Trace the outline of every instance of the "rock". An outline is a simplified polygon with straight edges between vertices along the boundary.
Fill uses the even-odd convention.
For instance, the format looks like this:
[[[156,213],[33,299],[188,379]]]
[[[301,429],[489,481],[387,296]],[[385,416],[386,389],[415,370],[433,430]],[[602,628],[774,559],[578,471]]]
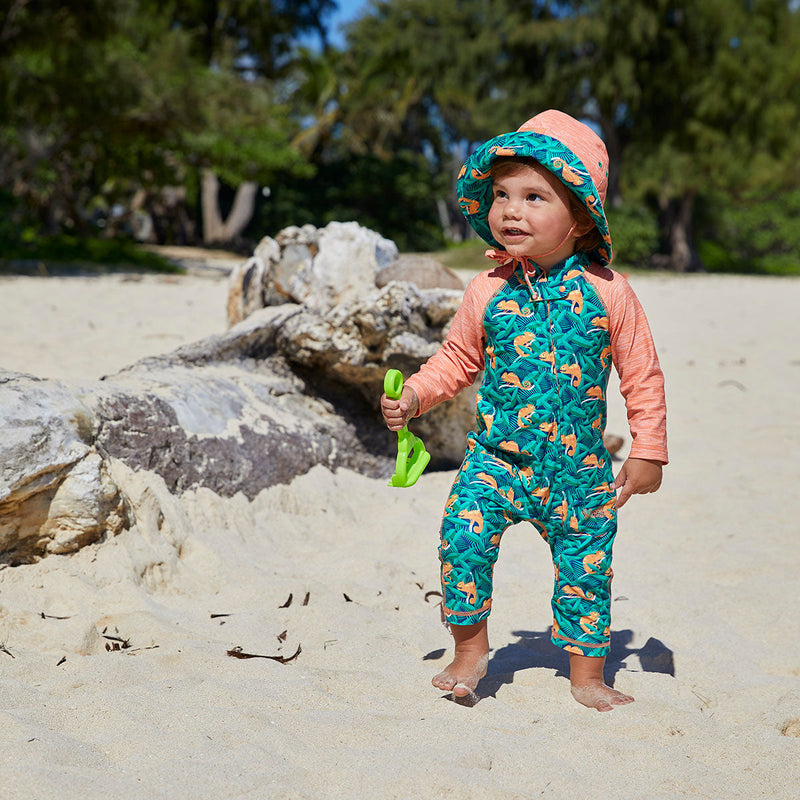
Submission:
[[[2,467],[0,474],[0,504],[12,497],[23,497],[58,483],[69,468],[88,453],[93,436],[91,414],[63,384],[13,372],[0,371],[0,422],[3,432],[0,448]]]
[[[318,229],[309,223],[301,227],[289,226],[281,230],[276,237],[276,243],[281,247],[285,247],[291,245],[297,245],[306,246],[314,253],[318,250],[319,234]],[[332,223],[337,226],[343,223]]]
[[[65,385],[18,373],[2,372],[0,376],[0,420],[4,433],[0,445],[0,456],[3,466],[0,481],[0,563],[13,564],[35,560],[50,552],[69,552],[104,535],[106,531],[117,532],[126,522],[126,513],[122,499],[102,467],[101,459],[94,450],[94,418],[89,408]]]
[[[229,322],[235,323],[251,316],[260,301],[265,306],[284,304],[295,311],[268,324],[274,331],[273,347],[321,396],[337,397],[336,403],[353,406],[347,391],[356,391],[377,416],[377,399],[382,392],[383,374],[390,367],[409,375],[437,350],[462,299],[464,287],[459,276],[425,255],[399,255],[394,244],[354,223],[331,223],[320,231],[310,226],[285,229],[273,239],[263,239],[251,260],[230,278]],[[474,420],[475,393],[472,388],[411,424],[424,434],[434,468],[457,466],[463,455],[464,432],[470,429]]]
[[[235,325],[260,307],[285,303],[299,303],[320,311],[355,299],[374,287],[376,272],[395,262],[398,257],[396,245],[373,231],[363,228],[354,222],[332,222],[319,230],[310,225],[284,229],[273,239],[266,237],[259,243],[252,258],[231,273],[229,284],[228,315],[229,325]]]
[[[170,490],[180,492],[203,485],[226,497],[241,492],[252,499],[262,488],[288,481],[319,463],[330,468],[348,467],[369,475],[388,475],[392,472],[397,438],[385,429],[378,408],[386,368],[395,367],[409,374],[434,352],[460,301],[460,294],[444,290],[421,292],[412,285],[394,283],[351,303],[344,303],[324,313],[293,303],[261,309],[225,333],[180,348],[167,356],[146,359],[103,381],[80,396],[98,420],[97,449],[132,468],[153,470],[163,478]],[[412,424],[424,430],[433,468],[456,466],[463,456],[464,438],[474,416],[474,392],[467,391]]]
[[[264,292],[264,288],[269,268],[268,263],[261,259],[254,256],[238,267],[234,268],[229,279],[229,294],[227,304],[227,316],[230,325],[238,323],[254,312],[268,304]]]
[[[49,540],[46,546],[47,553],[70,553],[107,535],[115,535],[128,526],[131,521],[127,504],[119,489],[108,473],[106,465],[97,452],[92,452],[73,467],[57,488],[50,502],[46,519],[40,530],[40,537]]]
[[[285,483],[319,465],[332,469],[347,467],[372,476],[389,476],[394,471],[397,436],[386,429],[378,410],[384,375],[390,366],[410,375],[440,346],[464,291],[433,285],[450,281],[443,272],[424,289],[424,263],[403,264],[393,243],[353,223],[331,223],[324,228],[289,228],[261,242],[250,259],[232,273],[227,312],[233,325],[226,333],[186,345],[167,355],[144,359],[105,379],[71,387],[14,373],[0,373],[0,417],[4,430],[0,492],[0,563],[15,564],[72,551],[125,530],[137,519],[158,520],[165,496],[132,490],[131,473],[156,474],[169,494],[204,489],[225,497],[241,494],[251,499],[270,486]],[[458,466],[463,455],[465,434],[474,422],[475,393],[473,389],[410,424],[422,436],[432,456],[431,468]],[[375,285],[378,274],[393,278],[381,286]],[[147,584],[158,585],[155,572]]]
[[[610,434],[605,434],[604,439],[604,445],[611,456],[614,456],[621,449],[624,444],[624,440],[621,436]]]
[[[392,281],[398,281],[414,283],[420,289],[434,289],[439,288],[463,291],[464,284],[457,274],[432,257],[421,254],[401,254],[396,261],[379,270],[375,277],[375,285],[380,288]]]
[[[96,447],[107,457],[119,460],[129,468],[151,470],[162,477],[170,491],[177,492],[204,486],[225,497],[241,492],[251,499],[264,488],[289,481],[318,463],[333,469],[344,465],[373,475],[383,472],[382,459],[363,446],[351,421],[336,412],[328,403],[313,396],[306,385],[278,358],[252,365],[162,363],[136,369],[112,378],[82,397],[99,419]]]

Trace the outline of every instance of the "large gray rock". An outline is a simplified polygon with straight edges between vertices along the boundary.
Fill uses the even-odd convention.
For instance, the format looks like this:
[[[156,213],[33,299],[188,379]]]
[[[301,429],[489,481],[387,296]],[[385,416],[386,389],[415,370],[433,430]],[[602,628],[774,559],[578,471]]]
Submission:
[[[273,306],[301,308],[282,319],[273,344],[277,352],[322,395],[334,393],[345,403],[348,393],[357,393],[378,416],[377,404],[386,368],[395,368],[409,376],[440,347],[465,290],[459,277],[430,257],[417,254],[399,255],[393,243],[352,222],[331,224],[319,230],[310,225],[285,229],[274,238],[264,237],[251,259],[230,275],[228,315],[232,325],[255,313],[259,308]],[[432,468],[456,466],[463,455],[464,435],[474,422],[475,390],[470,389],[411,424],[432,452]]]
[[[438,290],[423,292],[408,284],[394,283],[357,301],[320,313],[304,305],[286,304],[261,309],[227,332],[180,348],[167,356],[144,359],[80,395],[97,420],[96,448],[130,467],[156,471],[175,492],[203,485],[227,497],[240,491],[251,497],[267,486],[288,481],[319,463],[331,468],[346,467],[374,476],[391,474],[397,438],[385,429],[378,408],[386,368],[393,367],[410,374],[436,350],[461,296]],[[474,392],[469,392],[412,423],[432,454],[432,468],[456,466],[463,456],[464,438],[474,415]]]
[[[26,563],[52,553],[66,553],[128,527],[143,512],[113,477],[124,469],[156,472],[173,494],[204,486],[225,497],[241,493],[250,498],[271,485],[287,482],[317,465],[350,468],[372,476],[389,476],[394,468],[397,437],[385,428],[378,408],[386,368],[396,367],[406,375],[416,370],[440,345],[463,295],[461,289],[421,288],[412,281],[394,279],[378,287],[375,276],[399,262],[395,244],[353,223],[332,223],[325,228],[291,228],[261,242],[252,257],[233,275],[228,302],[229,316],[240,321],[224,334],[209,337],[162,356],[145,359],[105,379],[72,387],[15,373],[0,373],[0,418],[5,434],[0,446],[0,564]],[[474,416],[474,392],[466,392],[412,424],[432,454],[431,468],[457,466],[463,454],[464,438]]]
[[[0,474],[0,504],[13,497],[20,498],[34,494],[57,483],[65,472],[89,452],[93,437],[91,412],[61,383],[42,380],[19,373],[0,371],[0,385],[3,401],[0,407],[0,423],[3,433],[0,443],[2,462]]]
[[[314,397],[306,384],[277,357],[238,365],[171,360],[143,365],[108,380],[81,396],[98,417],[97,448],[104,456],[119,460],[130,468],[152,470],[163,478],[171,492],[206,487],[225,497],[241,492],[251,499],[265,487],[287,482],[320,463],[330,468],[349,467],[377,476],[386,470],[380,447],[364,447],[353,422],[321,398]]]

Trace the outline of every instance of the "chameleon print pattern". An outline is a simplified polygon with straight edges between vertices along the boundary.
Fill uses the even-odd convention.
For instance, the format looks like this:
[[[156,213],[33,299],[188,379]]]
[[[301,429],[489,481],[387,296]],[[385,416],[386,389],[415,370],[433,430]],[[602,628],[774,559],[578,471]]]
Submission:
[[[440,555],[447,622],[470,625],[488,616],[491,607],[492,575],[502,534],[509,525],[530,520],[550,546],[555,569],[553,641],[559,646],[587,655],[606,655],[609,645],[611,561],[616,525],[615,496],[610,458],[603,443],[606,414],[605,394],[611,362],[607,315],[602,302],[584,274],[588,256],[576,254],[527,287],[520,264],[500,292],[490,299],[483,314],[486,337],[484,378],[477,399],[477,431],[469,437],[467,452],[444,511]]]
[[[492,235],[488,222],[488,214],[492,201],[492,183],[490,172],[492,161],[502,156],[531,157],[551,172],[575,195],[588,210],[603,239],[603,244],[591,253],[592,260],[602,265],[608,265],[612,258],[611,236],[598,190],[593,181],[589,171],[578,156],[564,144],[549,135],[528,131],[516,131],[498,136],[481,145],[462,167],[458,177],[457,190],[459,205],[471,225],[481,238],[495,247],[503,249]],[[605,165],[599,162],[591,168],[605,169]]]

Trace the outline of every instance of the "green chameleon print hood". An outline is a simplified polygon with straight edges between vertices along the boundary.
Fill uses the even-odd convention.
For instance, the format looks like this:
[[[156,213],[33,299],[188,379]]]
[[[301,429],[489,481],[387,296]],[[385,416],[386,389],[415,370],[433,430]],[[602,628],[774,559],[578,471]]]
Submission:
[[[548,110],[535,116],[523,124],[517,131],[499,135],[481,145],[470,157],[460,170],[457,183],[458,202],[469,223],[479,236],[493,247],[501,250],[505,249],[493,238],[488,222],[488,214],[493,199],[490,169],[495,159],[502,156],[530,157],[554,174],[575,195],[589,212],[603,240],[602,244],[589,254],[592,260],[602,265],[608,265],[612,258],[611,236],[603,207],[608,183],[608,154],[603,141],[589,126],[560,111]]]

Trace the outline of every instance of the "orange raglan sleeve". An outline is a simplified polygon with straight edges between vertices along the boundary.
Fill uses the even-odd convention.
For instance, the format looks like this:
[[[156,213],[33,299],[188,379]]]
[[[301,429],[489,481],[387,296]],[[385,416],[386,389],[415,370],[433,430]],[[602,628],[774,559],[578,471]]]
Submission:
[[[624,398],[632,440],[629,457],[655,460],[666,464],[668,460],[664,379],[648,322],[640,302],[626,279],[610,270],[603,270],[606,275],[599,280],[597,274],[588,276],[600,295],[608,312],[612,354],[612,359],[620,379],[620,391]]]
[[[423,414],[439,403],[451,399],[473,383],[484,367],[484,346],[485,334],[483,320],[486,305],[501,279],[497,277],[498,269],[480,273],[468,285],[461,304],[453,319],[445,341],[439,349],[406,383],[414,389],[419,399],[420,407],[418,414]]]

